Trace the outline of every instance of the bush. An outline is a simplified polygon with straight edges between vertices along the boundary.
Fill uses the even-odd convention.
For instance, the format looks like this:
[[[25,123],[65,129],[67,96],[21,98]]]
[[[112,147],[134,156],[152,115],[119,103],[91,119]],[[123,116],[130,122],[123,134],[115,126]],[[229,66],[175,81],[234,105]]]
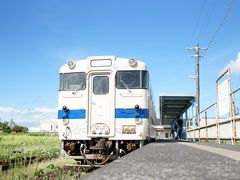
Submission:
[[[18,133],[22,132],[24,133],[28,132],[28,128],[26,127],[20,126],[18,125],[14,125],[14,127],[11,127],[9,123],[10,122],[6,122],[6,121],[2,123],[0,123],[0,130],[2,130],[2,132],[7,133],[15,132]]]
[[[16,125],[16,126],[13,127],[12,131],[16,132],[17,133],[21,132],[26,133],[28,132],[28,128],[26,127]]]
[[[0,129],[3,131],[1,132],[10,133],[11,131],[11,126],[10,128],[9,122],[8,122],[4,121],[6,122],[0,123]]]

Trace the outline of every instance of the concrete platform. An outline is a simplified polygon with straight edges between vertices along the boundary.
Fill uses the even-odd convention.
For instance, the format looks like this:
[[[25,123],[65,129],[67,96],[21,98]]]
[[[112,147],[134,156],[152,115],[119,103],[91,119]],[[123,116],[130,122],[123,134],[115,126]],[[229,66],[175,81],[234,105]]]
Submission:
[[[201,144],[185,142],[168,141],[162,142],[157,142],[151,143],[125,156],[120,159],[108,164],[102,168],[96,170],[81,179],[94,180],[118,179],[120,180],[127,179],[131,180],[140,179],[148,180],[157,179],[174,179],[179,180],[184,179],[197,179],[195,180],[204,179],[233,179],[240,180],[240,153],[239,151],[240,147],[227,147],[225,144],[222,149],[220,145],[214,146],[214,145],[205,143]]]

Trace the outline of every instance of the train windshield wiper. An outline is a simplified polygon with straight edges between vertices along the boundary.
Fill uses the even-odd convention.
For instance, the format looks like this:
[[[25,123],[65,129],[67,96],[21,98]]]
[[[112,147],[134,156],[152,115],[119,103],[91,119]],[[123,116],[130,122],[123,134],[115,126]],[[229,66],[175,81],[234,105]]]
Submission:
[[[124,82],[121,78],[120,81],[123,85],[129,92],[130,94],[131,92],[131,91],[125,82]]]
[[[80,87],[76,88],[74,92],[71,94],[75,94],[80,90],[81,90],[84,84],[84,81],[82,81],[80,85]]]

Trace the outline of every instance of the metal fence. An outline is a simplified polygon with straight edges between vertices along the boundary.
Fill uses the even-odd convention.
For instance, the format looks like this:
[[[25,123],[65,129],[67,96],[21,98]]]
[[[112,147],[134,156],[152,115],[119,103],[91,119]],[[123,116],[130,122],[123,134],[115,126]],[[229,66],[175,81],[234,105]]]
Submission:
[[[240,92],[240,88],[237,89],[231,93],[231,112],[227,115],[219,117],[217,114],[217,103],[214,103],[199,113],[200,119],[199,124],[196,120],[198,115],[192,117],[192,118],[188,119],[187,124],[187,139],[189,140],[200,141],[204,141],[206,142],[211,141],[215,141],[219,143],[227,143],[237,145],[235,144],[240,144]]]

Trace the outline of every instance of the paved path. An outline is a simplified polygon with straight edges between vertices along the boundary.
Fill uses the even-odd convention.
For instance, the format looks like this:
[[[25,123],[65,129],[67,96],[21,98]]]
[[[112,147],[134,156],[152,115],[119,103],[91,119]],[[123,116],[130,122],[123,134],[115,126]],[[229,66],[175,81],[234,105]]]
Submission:
[[[202,144],[183,142],[156,142],[147,145],[125,156],[120,159],[108,164],[102,168],[96,170],[83,178],[89,180],[96,180],[117,179],[121,180],[126,179],[132,180],[142,179],[146,180],[159,179],[172,179],[176,180],[195,179],[197,180],[202,179],[213,179],[229,180],[233,179],[240,180],[240,154],[239,147],[229,147],[225,145],[221,149],[221,145],[214,146],[210,144]]]

